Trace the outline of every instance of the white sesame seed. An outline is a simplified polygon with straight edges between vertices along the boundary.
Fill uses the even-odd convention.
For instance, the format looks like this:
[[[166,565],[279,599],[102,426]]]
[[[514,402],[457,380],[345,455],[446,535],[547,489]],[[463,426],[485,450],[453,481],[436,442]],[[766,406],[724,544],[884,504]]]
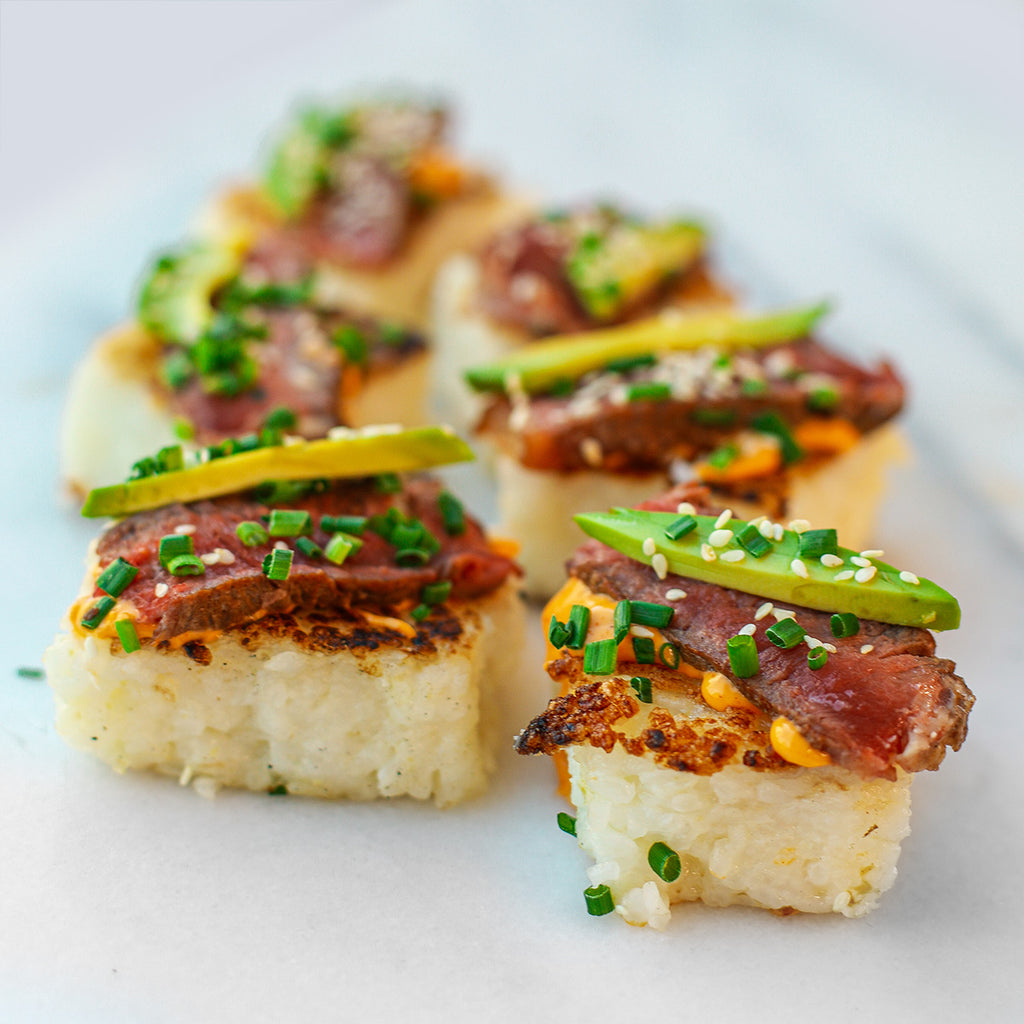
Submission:
[[[664,554],[658,553],[652,557],[651,565],[659,579],[665,579],[668,573],[668,568],[667,559]]]
[[[853,579],[854,575],[854,570],[845,570],[835,575],[834,579],[841,582]]]
[[[812,649],[825,646],[821,640],[805,634],[804,641],[808,647]]]
[[[862,551],[859,553],[861,557],[870,559],[873,558],[880,558],[884,556],[884,550],[878,549],[868,549]]]
[[[771,613],[777,622],[785,619],[795,619],[795,614],[792,610],[782,609],[775,607]]]
[[[755,620],[759,621],[772,612],[774,605],[770,602],[765,602],[759,606],[755,613]]]
[[[529,421],[530,411],[529,403],[521,402],[514,405],[509,416],[508,424],[510,430],[517,433],[522,431],[526,426]]]
[[[586,437],[580,443],[580,452],[585,462],[591,466],[601,466],[603,459],[603,450],[599,441],[595,438],[591,437]]]
[[[852,556],[850,560],[852,564],[862,568],[868,568],[871,564],[870,560],[860,556]]]
[[[725,552],[721,556],[721,560],[725,562],[737,563],[745,559],[745,551],[737,549],[733,549]]]
[[[630,629],[630,635],[647,638],[653,638],[654,634],[650,629],[639,625],[632,625]]]
[[[329,429],[327,433],[327,437],[332,440],[337,440],[346,439],[357,435],[357,431],[349,427],[339,425]]]
[[[642,548],[643,554],[649,557],[655,553],[656,549],[656,543],[653,537],[646,537],[642,544]]]
[[[899,579],[904,582],[909,584],[918,585],[920,584],[920,580],[917,575],[909,571],[901,571],[899,574]]]
[[[769,519],[763,519],[758,525],[758,529],[760,533],[765,539],[770,540],[774,537],[774,525]]]
[[[874,646],[871,644],[865,644],[860,647],[860,654],[868,654],[874,650]]]
[[[794,558],[790,564],[790,568],[793,573],[805,579],[809,577],[808,569],[803,561],[798,558]]]
[[[203,564],[208,566],[218,564],[220,560],[219,552],[215,550],[216,551],[202,553],[199,557]]]
[[[773,527],[773,537],[775,541],[781,541],[783,538],[784,530],[781,524],[776,523]]]
[[[721,513],[716,520],[715,525],[715,530],[720,529],[725,526],[725,524],[729,522],[733,515],[732,510],[727,508],[721,512]]]
[[[854,576],[855,581],[862,584],[870,582],[878,572],[874,566],[868,566],[857,570]]]
[[[274,543],[274,548],[280,550],[288,550],[288,546],[286,542],[282,540],[279,540]]]
[[[682,502],[677,505],[677,513],[683,515],[691,515],[695,513],[695,506],[689,502]]]
[[[220,564],[230,565],[235,563],[236,559],[235,555],[230,550],[223,548],[216,548],[215,550],[219,555]]]
[[[665,598],[670,601],[675,601],[685,599],[687,595],[684,590],[677,588],[671,588],[665,593]]]
[[[704,561],[711,562],[717,560],[717,555],[714,549],[709,544],[705,543],[701,545],[701,556]]]
[[[837,647],[831,643],[827,642],[822,645],[830,653],[837,653]]]
[[[193,524],[179,524],[174,529],[174,534],[185,535],[193,534],[197,527]]]
[[[168,584],[162,582],[155,584],[154,591],[154,595],[158,598],[162,598],[167,594],[169,589]]]
[[[821,564],[830,568],[835,568],[843,565],[844,563],[842,557],[830,553],[826,553],[820,557]]]
[[[738,630],[738,634],[751,636],[755,633],[757,628],[755,623],[747,623]]]
[[[723,547],[729,543],[733,538],[733,531],[726,529],[716,529],[709,534],[708,542],[712,547],[717,548]]]
[[[809,521],[805,519],[794,519],[789,522],[788,529],[796,533],[800,534],[810,529],[811,525]]]
[[[761,524],[767,520],[766,516],[762,514],[754,518],[749,521],[749,525],[751,525],[759,528]]]

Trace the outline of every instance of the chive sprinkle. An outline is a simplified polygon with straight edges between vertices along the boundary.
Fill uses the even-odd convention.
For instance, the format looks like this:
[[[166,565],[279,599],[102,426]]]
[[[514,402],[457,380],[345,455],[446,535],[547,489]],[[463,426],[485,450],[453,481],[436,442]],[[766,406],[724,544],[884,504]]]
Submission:
[[[839,395],[835,388],[827,387],[821,387],[810,392],[807,397],[807,403],[808,407],[817,411],[827,411],[833,409],[839,401]]]
[[[584,889],[584,894],[588,913],[592,916],[604,916],[614,911],[614,903],[609,887],[604,884]]]
[[[823,647],[817,647],[810,650],[807,655],[809,668],[813,670],[818,670],[825,666],[828,660],[828,651]]]
[[[759,658],[754,637],[744,634],[739,634],[727,639],[727,651],[732,672],[739,678],[748,678],[756,674],[759,670]]]
[[[697,519],[692,515],[685,515],[669,524],[664,531],[666,537],[672,540],[677,540],[691,532],[697,527]]]
[[[129,618],[115,620],[115,628],[125,653],[132,653],[139,650],[141,646],[134,623]]]
[[[360,535],[364,532],[367,520],[365,516],[343,515],[338,516],[322,515],[320,522],[320,527],[324,532],[331,533],[341,532]]]
[[[833,636],[840,638],[855,636],[860,631],[860,622],[856,615],[852,613],[836,613],[831,616],[830,622],[830,626]]]
[[[648,854],[648,862],[653,871],[663,880],[667,882],[674,882],[681,873],[681,863],[678,854],[663,842],[656,842],[650,848]]]
[[[294,411],[287,407],[281,406],[274,409],[269,413],[263,422],[263,425],[268,428],[280,430],[288,430],[294,428],[297,422],[297,417]]]
[[[766,637],[776,646],[783,649],[791,649],[803,640],[807,632],[793,619],[784,617],[766,630]]]
[[[631,603],[628,599],[617,602],[614,612],[613,621],[614,638],[617,645],[625,639],[629,631],[631,621]]]
[[[309,537],[301,536],[296,539],[295,544],[296,550],[308,558],[316,560],[324,557],[324,552],[322,548]]]
[[[572,836],[576,836],[576,819],[565,812],[559,812],[557,816],[557,823],[559,828],[564,832]]]
[[[728,443],[717,448],[708,455],[706,460],[709,465],[716,469],[723,470],[733,463],[738,458],[740,453],[739,448],[735,443]]]
[[[627,387],[626,394],[627,401],[631,402],[642,401],[663,401],[671,397],[671,389],[669,384],[661,382],[644,382],[633,384]]]
[[[749,523],[735,535],[735,540],[738,545],[755,558],[762,557],[771,550],[772,545],[760,532],[756,525]]]
[[[804,455],[803,451],[795,440],[787,424],[778,414],[773,412],[762,414],[751,421],[751,426],[757,431],[775,436],[779,440],[781,454],[784,462],[788,464],[798,460]]]
[[[119,557],[109,564],[96,580],[96,586],[110,596],[115,598],[119,596],[134,579],[139,571],[136,567]]]
[[[395,560],[396,564],[402,567],[415,567],[425,565],[430,558],[430,553],[422,548],[417,547],[413,548],[404,548],[395,552]]]
[[[399,493],[402,489],[402,483],[400,477],[394,473],[383,473],[376,476],[376,486],[378,491],[382,493]]]
[[[241,521],[236,528],[236,535],[243,544],[248,547],[254,547],[265,543],[269,540],[269,535],[267,531],[261,524],[254,521]]]
[[[799,544],[798,553],[801,558],[815,559],[827,554],[836,555],[838,551],[837,531],[833,529],[814,529],[805,531],[799,535]]]
[[[735,410],[726,408],[698,407],[692,411],[690,415],[692,420],[700,425],[712,427],[722,427],[732,425],[736,418]]]
[[[583,668],[584,673],[596,675],[608,675],[615,671],[616,664],[617,646],[613,637],[587,643],[584,649]]]
[[[312,529],[311,517],[309,511],[301,510],[272,509],[269,516],[268,531],[270,536],[277,537],[295,537],[311,533]]]
[[[352,324],[346,324],[336,330],[332,337],[333,344],[339,348],[348,362],[358,365],[364,364],[367,360],[368,352],[368,346],[364,333]]]
[[[167,563],[166,568],[172,575],[179,576],[205,575],[205,564],[193,554],[182,554],[174,557]]]
[[[588,630],[590,618],[590,609],[584,605],[577,604],[572,607],[567,625],[570,634],[565,646],[575,649],[583,648]]]
[[[447,491],[442,491],[438,496],[438,505],[446,533],[451,536],[461,535],[465,530],[464,508],[459,499]]]
[[[265,576],[272,580],[281,581],[287,579],[290,573],[293,555],[292,550],[276,548],[263,558],[262,569]]]
[[[605,364],[604,371],[612,373],[625,373],[635,369],[649,367],[655,365],[657,361],[655,356],[650,354],[645,355],[627,356],[612,360]]]
[[[635,676],[630,679],[630,685],[639,700],[644,703],[652,703],[652,683],[649,677]]]
[[[171,560],[182,555],[194,555],[194,542],[191,534],[171,534],[161,538],[159,545],[159,559],[161,566],[167,569]]]
[[[550,622],[548,632],[548,641],[557,649],[564,647],[570,636],[570,630],[553,615]]]
[[[338,565],[342,564],[350,554],[361,546],[361,542],[356,538],[351,537],[339,531],[331,537],[324,549],[324,555],[331,562]]]
[[[647,637],[633,636],[632,641],[635,662],[639,664],[654,664],[656,660],[655,653],[655,647],[653,639]]]
[[[95,630],[114,606],[116,602],[114,597],[104,596],[96,601],[87,611],[79,623],[84,629]]]
[[[432,610],[432,606],[426,603],[422,603],[413,608],[409,615],[416,621],[421,621],[430,615]]]
[[[184,456],[182,446],[179,444],[162,448],[157,452],[156,461],[160,472],[168,472],[180,470],[184,468]]]
[[[421,601],[426,604],[431,605],[436,605],[444,603],[450,595],[452,588],[452,582],[449,580],[440,580],[424,586],[421,593]]]
[[[407,548],[417,546],[423,534],[422,524],[417,521],[412,521],[399,524],[393,529],[389,542],[398,548]]]
[[[23,666],[16,669],[16,674],[19,678],[34,679],[43,679],[45,674],[42,668]]]
[[[663,628],[669,624],[676,610],[670,606],[648,601],[630,601],[631,622],[635,624]]]

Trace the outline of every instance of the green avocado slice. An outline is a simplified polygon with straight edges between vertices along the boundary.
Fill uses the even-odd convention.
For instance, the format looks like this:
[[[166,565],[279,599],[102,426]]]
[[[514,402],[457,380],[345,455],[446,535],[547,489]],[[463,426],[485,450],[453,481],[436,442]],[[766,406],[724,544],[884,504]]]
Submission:
[[[506,391],[520,389],[528,393],[542,392],[565,379],[574,380],[591,371],[601,369],[613,360],[668,351],[694,350],[706,346],[721,348],[760,347],[782,343],[806,336],[827,310],[827,304],[784,310],[765,315],[752,316],[730,312],[718,312],[671,319],[661,316],[635,321],[629,324],[531,343],[502,360],[468,370],[464,377],[474,389],[482,391]]]
[[[735,538],[747,523],[732,518],[723,528],[733,531],[733,539],[717,549],[715,561],[702,558],[702,547],[716,528],[716,517],[697,515],[697,527],[678,540],[670,540],[664,531],[681,517],[673,513],[617,508],[608,513],[579,514],[573,518],[586,534],[647,565],[656,553],[664,554],[671,573],[782,602],[824,611],[849,612],[867,620],[939,630],[954,629],[960,625],[960,609],[955,597],[934,583],[922,577],[917,584],[900,578],[900,570],[876,559],[867,559],[876,570],[869,583],[835,579],[838,573],[860,568],[850,560],[859,553],[840,547],[835,553],[844,563],[834,568],[826,567],[816,558],[800,559],[807,572],[806,579],[791,569],[798,556],[800,535],[787,529],[779,542],[773,540],[771,550],[760,557],[745,556],[741,561],[724,561],[721,556],[729,550],[740,550]],[[646,540],[653,539],[654,551],[649,555],[642,550]]]
[[[165,341],[186,345],[194,343],[213,321],[214,311],[211,300],[215,292],[238,274],[241,264],[240,256],[229,249],[201,243],[161,257],[141,289],[138,306],[139,321],[145,328]]]
[[[348,478],[414,471],[475,458],[469,446],[448,427],[431,426],[390,433],[358,433],[347,437],[290,443],[229,455],[197,465],[92,490],[82,508],[83,517],[123,516],[177,502],[185,503],[251,489],[267,480],[289,481],[328,478]]]

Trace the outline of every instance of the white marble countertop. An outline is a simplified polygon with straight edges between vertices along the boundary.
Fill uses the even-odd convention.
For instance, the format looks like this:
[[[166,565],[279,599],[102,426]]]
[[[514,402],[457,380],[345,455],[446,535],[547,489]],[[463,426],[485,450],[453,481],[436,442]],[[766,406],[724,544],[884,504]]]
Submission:
[[[911,1021],[1024,1019],[1020,964],[1024,946],[1024,806],[1014,753],[1024,705],[1019,679],[1024,601],[1024,8],[1013,2],[723,2],[455,3],[6,3],[0,5],[0,316],[7,396],[0,405],[6,586],[0,637],[0,922],[0,1016],[17,1021],[612,1019]],[[405,802],[359,806],[226,793],[211,803],[158,778],[117,776],[56,738],[47,687],[15,673],[38,662],[76,588],[92,528],[59,499],[54,444],[68,371],[94,335],[127,315],[136,278],[152,253],[175,240],[215,185],[254,168],[266,133],[301,96],[337,94],[382,81],[437,89],[458,103],[462,146],[552,201],[607,195],[650,208],[696,211],[715,223],[726,269],[756,303],[835,297],[829,336],[850,353],[892,356],[909,379],[912,401],[904,422],[917,457],[894,482],[878,536],[893,561],[917,567],[960,597],[965,625],[939,642],[979,697],[965,748],[915,783],[914,832],[904,845],[899,881],[872,916],[856,921],[679,906],[665,934],[582,913],[586,859],[553,825],[558,806],[545,765],[506,753],[486,798],[445,813]],[[538,670],[527,668],[509,710],[510,733],[540,708],[546,688]]]

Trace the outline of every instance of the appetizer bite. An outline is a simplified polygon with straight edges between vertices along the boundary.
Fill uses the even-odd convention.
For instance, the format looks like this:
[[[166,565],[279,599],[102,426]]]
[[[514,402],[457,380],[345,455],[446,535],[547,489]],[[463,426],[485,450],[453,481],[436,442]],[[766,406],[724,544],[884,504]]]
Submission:
[[[472,458],[470,450],[446,428],[387,429],[335,430],[330,438],[311,442],[252,435],[187,460],[180,447],[161,451],[144,476],[90,493],[82,514],[116,517],[90,549],[83,587],[43,664],[57,699],[57,730],[72,746],[89,751],[119,771],[150,769],[209,793],[222,786],[313,796],[364,799],[407,795],[446,806],[480,793],[493,762],[490,737],[502,682],[520,647],[521,618],[516,566],[502,544],[489,538],[453,494],[419,470]]]
[[[690,486],[638,508],[577,516],[577,522],[591,537],[569,561],[569,580],[544,611],[549,639],[547,669],[563,693],[517,737],[519,753],[565,754],[576,818],[560,814],[559,822],[594,859],[586,901],[591,914],[615,911],[631,923],[665,927],[672,903],[687,901],[859,916],[869,911],[894,880],[901,841],[908,832],[911,773],[938,768],[947,747],[960,748],[974,698],[949,660],[937,658],[932,630],[957,628],[960,609],[951,595],[929,581],[881,562],[883,552],[839,548],[835,531],[793,522],[786,528],[763,516],[745,522],[708,504],[708,491]]]
[[[499,507],[504,529],[522,543],[521,557],[530,594],[547,597],[561,584],[560,564],[581,539],[571,516],[590,507],[637,504],[674,483],[695,479],[710,485],[714,499],[749,517],[762,512],[777,520],[796,516],[834,523],[856,548],[866,544],[888,465],[902,455],[902,443],[889,424],[903,404],[903,386],[889,364],[865,369],[829,349],[811,335],[825,308],[819,306],[756,316],[727,311],[683,316],[672,311],[619,326],[538,342],[492,364],[471,369],[465,376],[472,388],[491,396],[477,431],[495,449]]]
[[[369,102],[345,107],[309,106],[296,117],[273,151],[260,186],[236,188],[219,198],[203,219],[206,233],[250,245],[275,279],[303,276],[315,268],[318,272],[317,296],[324,304],[373,316],[393,318],[413,327],[425,325],[430,286],[440,264],[453,252],[472,247],[509,219],[522,214],[524,204],[503,194],[491,178],[452,155],[447,142],[448,114],[442,106],[413,102]]]
[[[473,365],[502,358],[520,346],[539,338],[585,331],[642,317],[662,308],[690,312],[731,306],[733,298],[708,270],[706,233],[700,225],[682,220],[645,221],[608,204],[565,212],[549,212],[500,230],[476,253],[460,253],[450,258],[440,270],[434,290],[432,326],[437,348],[434,366],[435,386],[446,416],[461,425],[472,425],[482,404],[467,391],[462,374]]]
[[[188,245],[157,260],[141,288],[136,321],[99,339],[76,370],[69,391],[62,429],[62,463],[64,478],[79,495],[123,473],[140,451],[159,449],[183,440],[189,446],[210,445],[273,425],[308,438],[323,437],[333,426],[396,422],[411,426],[425,423],[428,349],[422,336],[395,323],[325,308],[317,297],[317,274],[276,279],[258,253],[207,242]]]

